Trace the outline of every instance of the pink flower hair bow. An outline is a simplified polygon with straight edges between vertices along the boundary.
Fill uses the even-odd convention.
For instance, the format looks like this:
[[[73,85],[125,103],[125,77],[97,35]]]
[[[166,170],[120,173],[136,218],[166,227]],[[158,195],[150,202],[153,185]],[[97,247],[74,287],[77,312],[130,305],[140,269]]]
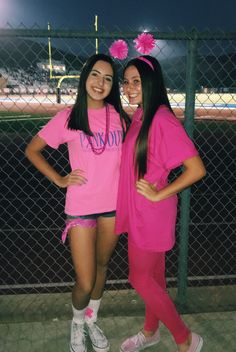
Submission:
[[[138,36],[135,40],[134,38],[135,48],[139,53],[146,55],[150,54],[153,49],[154,49],[155,45],[155,40],[152,34],[148,33],[143,33],[139,35]]]
[[[127,43],[123,40],[119,39],[119,40],[114,41],[110,48],[109,49],[110,55],[115,58],[122,60],[126,58],[128,54],[128,47]]]

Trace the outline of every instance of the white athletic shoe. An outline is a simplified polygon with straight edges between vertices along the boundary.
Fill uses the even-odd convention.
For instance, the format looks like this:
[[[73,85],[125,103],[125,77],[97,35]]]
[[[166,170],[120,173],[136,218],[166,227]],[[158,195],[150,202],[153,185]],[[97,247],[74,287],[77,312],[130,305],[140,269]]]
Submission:
[[[110,344],[106,337],[105,336],[102,330],[98,327],[96,323],[92,323],[90,324],[86,323],[87,330],[94,350],[96,352],[108,352],[110,349]]]
[[[84,326],[84,324],[79,324],[75,322],[72,319],[71,328],[71,335],[70,348],[70,352],[87,352],[86,341],[86,332]]]
[[[160,335],[159,328],[152,336],[146,337],[141,331],[137,334],[126,339],[122,344],[120,348],[120,352],[137,352],[142,350],[146,348],[156,344],[159,343],[160,339]]]

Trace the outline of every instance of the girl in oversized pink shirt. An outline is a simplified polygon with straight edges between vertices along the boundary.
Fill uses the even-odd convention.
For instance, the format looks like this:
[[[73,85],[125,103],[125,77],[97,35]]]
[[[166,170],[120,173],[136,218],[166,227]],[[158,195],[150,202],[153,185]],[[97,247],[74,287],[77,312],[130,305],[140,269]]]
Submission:
[[[137,334],[130,337],[122,343],[120,352],[135,352],[160,342],[159,321],[165,324],[172,334],[177,345],[178,352],[200,352],[203,343],[202,338],[189,330],[180,317],[166,290],[165,271],[165,253],[172,248],[175,242],[175,229],[177,206],[177,193],[201,179],[205,174],[205,169],[196,149],[180,122],[175,117],[169,102],[160,65],[156,59],[150,56],[140,56],[128,62],[124,70],[123,85],[124,93],[131,104],[139,106],[133,117],[131,125],[122,148],[122,156],[118,196],[116,224],[116,234],[128,232],[129,281],[145,302],[146,311],[144,329]],[[185,166],[184,171],[172,182],[168,184],[168,176],[171,170],[181,165]]]
[[[76,278],[75,284],[72,292],[72,300],[73,318],[71,326],[70,352],[87,352],[85,326],[88,332],[94,351],[107,352],[110,348],[109,342],[100,328],[96,325],[97,315],[104,287],[108,263],[117,242],[117,237],[114,232],[116,204],[122,143],[125,132],[129,124],[129,118],[123,110],[121,105],[117,72],[112,59],[108,55],[98,54],[89,58],[82,69],[78,90],[77,99],[73,107],[65,109],[52,118],[32,140],[27,147],[26,155],[36,168],[59,187],[67,188],[65,210],[67,217],[66,226],[61,239],[65,241],[68,233],[71,252]],[[42,150],[47,146],[57,149],[61,143],[66,143],[68,147],[69,159],[71,172],[64,176],[60,175],[47,161],[42,154]]]

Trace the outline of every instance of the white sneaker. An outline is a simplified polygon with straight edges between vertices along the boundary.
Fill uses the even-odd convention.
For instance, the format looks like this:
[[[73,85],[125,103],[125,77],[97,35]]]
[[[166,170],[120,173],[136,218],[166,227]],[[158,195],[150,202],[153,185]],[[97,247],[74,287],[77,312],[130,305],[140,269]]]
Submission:
[[[96,352],[108,352],[110,349],[110,344],[106,337],[105,336],[102,330],[98,327],[96,323],[86,324],[86,325],[88,333],[89,336],[94,350]]]
[[[79,324],[75,322],[72,319],[71,328],[71,335],[70,348],[70,352],[87,352],[86,341],[86,332],[84,326],[84,324]]]
[[[137,334],[126,339],[122,344],[120,348],[120,352],[137,352],[142,350],[150,346],[157,344],[160,340],[160,337],[159,328],[152,336],[146,337],[141,331]]]

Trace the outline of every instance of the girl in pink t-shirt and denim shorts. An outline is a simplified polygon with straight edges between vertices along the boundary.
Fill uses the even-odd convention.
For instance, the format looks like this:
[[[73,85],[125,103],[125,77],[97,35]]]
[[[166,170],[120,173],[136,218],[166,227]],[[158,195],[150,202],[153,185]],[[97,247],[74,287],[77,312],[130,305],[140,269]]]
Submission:
[[[72,300],[73,318],[71,326],[70,352],[87,352],[85,328],[88,332],[94,351],[107,352],[111,346],[102,331],[96,324],[97,315],[104,287],[108,263],[117,242],[117,237],[114,232],[115,217],[122,142],[130,121],[128,116],[123,110],[121,105],[117,72],[112,59],[108,55],[98,54],[89,58],[83,68],[81,73],[76,102],[72,108],[65,109],[52,118],[32,140],[26,148],[26,155],[36,168],[59,187],[67,188],[65,206],[65,212],[67,216],[66,225],[62,235],[63,243],[68,235],[73,263],[76,276],[76,281],[72,293]],[[71,171],[68,175],[62,176],[51,166],[43,156],[41,152],[47,145],[55,149],[62,143],[67,143]]]
[[[179,352],[199,352],[202,347],[202,338],[188,329],[180,317],[166,290],[165,271],[165,252],[171,249],[175,242],[175,229],[177,205],[177,193],[202,178],[205,174],[205,169],[196,149],[183,127],[173,114],[164,84],[161,68],[157,60],[150,56],[141,56],[128,62],[124,70],[123,85],[124,92],[131,104],[139,106],[133,117],[131,125],[123,145],[116,220],[116,234],[128,232],[129,281],[145,302],[146,313],[143,330],[125,340],[121,346],[120,352],[136,352],[159,342],[160,338],[159,325],[160,321],[165,324],[174,337]],[[168,176],[171,170],[181,165],[185,166],[184,171],[172,182],[168,184]]]

